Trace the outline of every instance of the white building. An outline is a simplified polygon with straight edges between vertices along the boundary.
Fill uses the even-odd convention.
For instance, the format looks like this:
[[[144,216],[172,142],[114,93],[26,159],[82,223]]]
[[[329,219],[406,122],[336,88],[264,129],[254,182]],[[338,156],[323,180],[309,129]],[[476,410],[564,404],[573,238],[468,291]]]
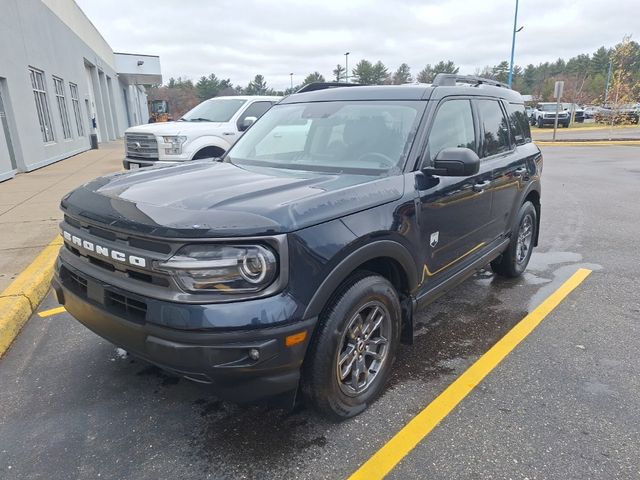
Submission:
[[[143,84],[158,84],[162,81],[159,58],[155,56],[115,53],[91,22],[73,0],[0,0],[0,181],[13,177],[17,171],[27,172],[90,149],[90,134],[95,134],[99,142],[113,140],[122,136],[125,129],[148,121],[147,100]]]

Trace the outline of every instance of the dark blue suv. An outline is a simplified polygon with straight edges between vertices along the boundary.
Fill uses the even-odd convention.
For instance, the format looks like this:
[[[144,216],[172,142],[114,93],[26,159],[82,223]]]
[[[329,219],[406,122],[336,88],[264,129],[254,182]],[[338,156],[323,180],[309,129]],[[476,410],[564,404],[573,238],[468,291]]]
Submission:
[[[489,263],[497,274],[514,277],[522,273],[537,242],[540,217],[540,178],[543,157],[531,138],[521,95],[500,84],[482,78],[439,75],[432,85],[327,87],[316,85],[282,100],[255,123],[223,158],[99,178],[71,192],[62,201],[64,243],[53,284],[59,300],[73,316],[95,332],[136,356],[195,381],[213,384],[218,395],[237,402],[268,400],[291,404],[298,394],[326,416],[337,419],[355,416],[384,390],[399,342],[412,343],[414,312]]]

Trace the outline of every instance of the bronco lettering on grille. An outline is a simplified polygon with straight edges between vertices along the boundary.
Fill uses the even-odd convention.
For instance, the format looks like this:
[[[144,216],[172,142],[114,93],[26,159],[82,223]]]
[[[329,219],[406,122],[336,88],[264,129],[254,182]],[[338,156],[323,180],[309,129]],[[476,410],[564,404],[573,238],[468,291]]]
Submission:
[[[63,236],[65,240],[83,249],[122,263],[127,263],[134,266],[141,267],[146,267],[146,259],[144,258],[108,248],[90,241],[82,239],[81,238],[66,231],[63,231]]]

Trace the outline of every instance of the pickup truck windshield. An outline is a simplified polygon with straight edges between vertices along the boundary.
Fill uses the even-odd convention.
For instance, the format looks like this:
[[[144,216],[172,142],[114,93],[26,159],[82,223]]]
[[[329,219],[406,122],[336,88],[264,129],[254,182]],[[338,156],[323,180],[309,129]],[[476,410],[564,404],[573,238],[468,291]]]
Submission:
[[[550,111],[555,112],[556,110],[556,105],[555,103],[553,104],[542,104],[538,105],[538,109],[542,111]],[[559,110],[561,111],[563,110],[562,106],[560,106]]]
[[[185,121],[198,121],[221,122],[228,122],[238,110],[247,101],[240,99],[210,99],[201,103],[185,114],[180,120]]]
[[[380,101],[324,102],[276,105],[245,133],[230,151],[225,160],[240,165],[244,164],[271,167],[313,171],[380,175],[402,166],[415,133],[423,106],[422,102]]]

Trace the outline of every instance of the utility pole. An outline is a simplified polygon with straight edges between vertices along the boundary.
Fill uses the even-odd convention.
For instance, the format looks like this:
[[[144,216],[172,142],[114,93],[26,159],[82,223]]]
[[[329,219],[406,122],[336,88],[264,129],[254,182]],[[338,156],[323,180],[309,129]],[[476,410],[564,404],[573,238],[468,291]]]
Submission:
[[[603,104],[607,103],[609,87],[612,73],[612,59],[610,59],[608,71],[606,84],[605,89],[604,100]]]
[[[514,65],[514,61],[515,43],[516,33],[523,29],[517,29],[517,25],[518,5],[519,1],[516,0],[516,4],[515,11],[513,29],[512,36],[512,40],[511,55],[509,72],[508,81],[508,85],[511,89],[512,84]]]
[[[345,55],[345,83],[348,83],[349,74],[348,69],[348,57],[350,53],[351,52],[347,52],[343,55]]]

